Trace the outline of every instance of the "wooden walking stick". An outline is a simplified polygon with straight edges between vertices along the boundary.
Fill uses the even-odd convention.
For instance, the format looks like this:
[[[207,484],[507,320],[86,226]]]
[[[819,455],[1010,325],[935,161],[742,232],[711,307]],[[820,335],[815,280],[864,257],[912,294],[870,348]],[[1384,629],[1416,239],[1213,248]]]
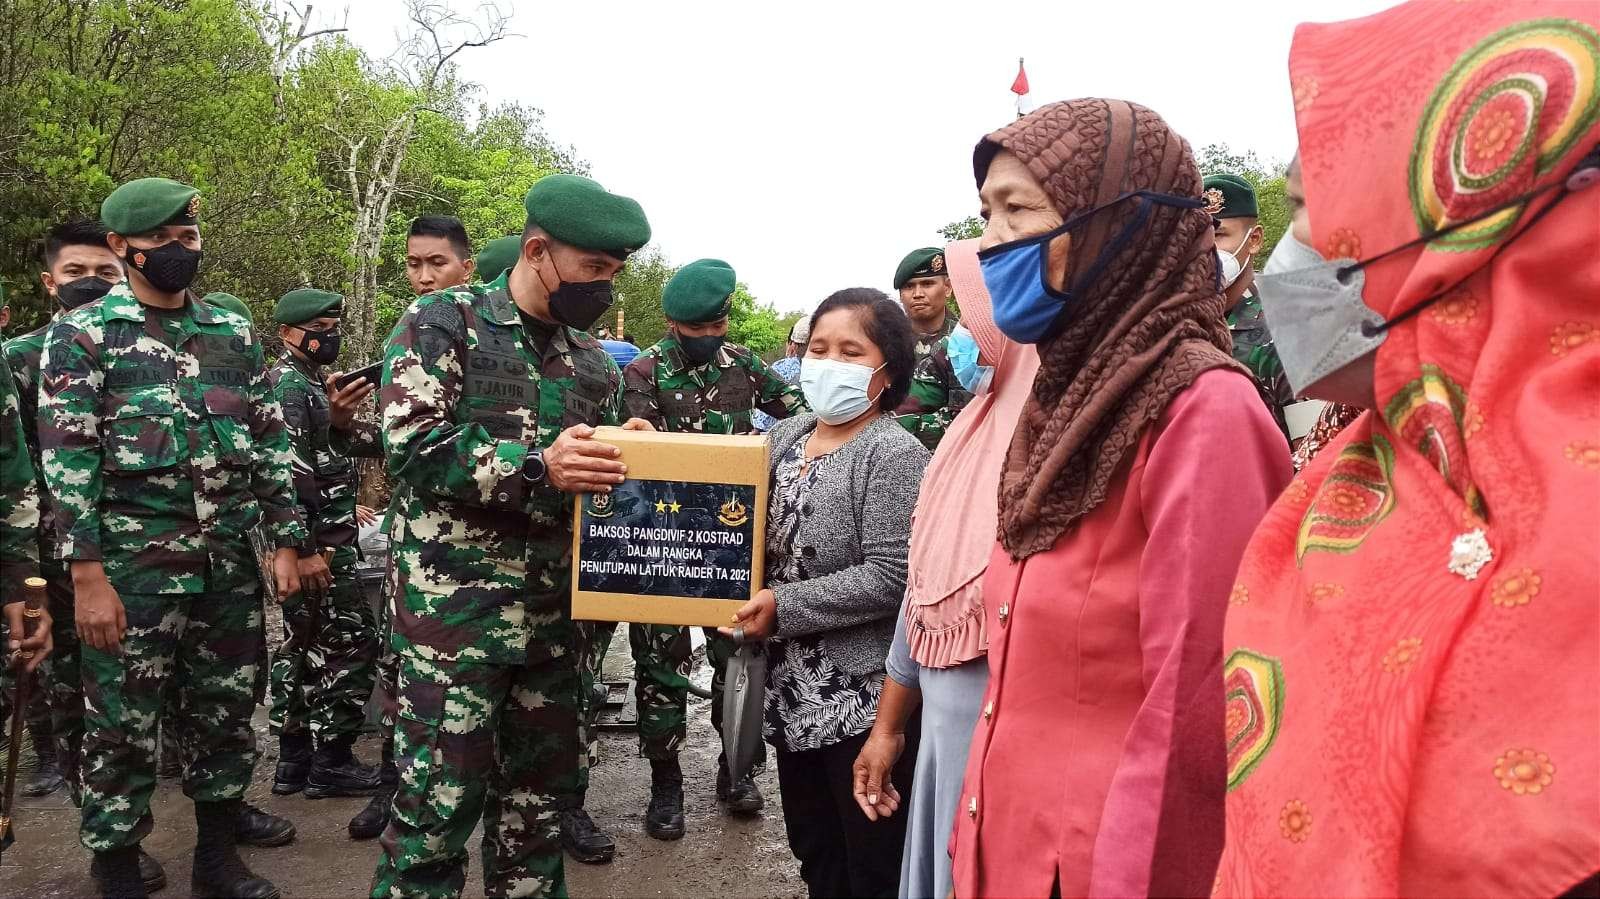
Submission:
[[[14,841],[12,829],[16,777],[23,740],[24,719],[32,676],[20,670],[33,656],[32,650],[17,650],[7,661],[7,666],[18,670],[3,790],[0,793],[0,854]],[[25,582],[24,630],[21,639],[25,641],[34,635],[40,623],[46,592],[46,580],[31,576]]]

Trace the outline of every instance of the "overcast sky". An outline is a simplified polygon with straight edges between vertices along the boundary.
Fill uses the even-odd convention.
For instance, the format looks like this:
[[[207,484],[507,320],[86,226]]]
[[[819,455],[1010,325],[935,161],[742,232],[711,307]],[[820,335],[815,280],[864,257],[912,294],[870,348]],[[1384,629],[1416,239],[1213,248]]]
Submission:
[[[551,136],[573,147],[607,188],[639,199],[651,222],[656,242],[675,264],[711,255],[729,261],[757,297],[787,311],[809,310],[834,289],[864,285],[889,289],[895,264],[914,247],[940,244],[939,226],[977,212],[970,151],[981,136],[1015,117],[1011,82],[1024,56],[1035,104],[1089,94],[1139,100],[1162,114],[1197,148],[1216,142],[1286,160],[1296,145],[1286,59],[1295,23],[1364,16],[1394,4],[1377,0],[1249,0],[1157,3],[1149,0],[953,3],[812,0],[803,4],[751,2],[556,3],[500,0],[519,36],[459,56],[463,73],[490,103],[510,99],[543,108]],[[349,0],[351,37],[370,52],[387,56],[405,19],[401,0]],[[449,0],[461,12],[477,9],[476,0]]]

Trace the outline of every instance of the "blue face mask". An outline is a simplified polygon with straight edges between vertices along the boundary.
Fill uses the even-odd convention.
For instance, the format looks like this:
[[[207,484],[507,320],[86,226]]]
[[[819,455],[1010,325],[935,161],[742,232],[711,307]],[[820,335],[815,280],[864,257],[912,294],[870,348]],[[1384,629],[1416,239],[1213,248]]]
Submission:
[[[987,392],[994,370],[992,366],[979,365],[980,350],[972,334],[963,326],[957,325],[946,339],[946,351],[956,378],[967,392],[977,395]]]
[[[1050,232],[992,247],[979,253],[981,271],[992,300],[994,323],[1007,337],[1021,344],[1036,344],[1059,333],[1078,312],[1073,286],[1062,292],[1049,286],[1048,249],[1051,242],[1105,209],[1131,199],[1137,199],[1139,209],[1074,282],[1078,290],[1091,283],[1147,222],[1156,204],[1201,209],[1205,203],[1199,199],[1143,190],[1130,192],[1074,216]]]

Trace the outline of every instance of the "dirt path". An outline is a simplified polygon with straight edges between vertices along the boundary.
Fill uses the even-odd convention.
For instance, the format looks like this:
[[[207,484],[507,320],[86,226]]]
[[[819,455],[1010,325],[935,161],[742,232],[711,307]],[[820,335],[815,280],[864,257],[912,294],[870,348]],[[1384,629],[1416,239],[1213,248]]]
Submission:
[[[757,778],[769,801],[764,816],[737,820],[720,813],[713,794],[717,747],[706,701],[691,696],[689,747],[680,758],[686,775],[686,838],[673,844],[654,841],[642,831],[643,812],[649,797],[649,765],[639,757],[633,733],[607,733],[604,738],[605,760],[594,775],[588,806],[595,821],[613,833],[618,845],[616,860],[608,866],[586,866],[567,859],[567,878],[573,896],[640,897],[766,896],[799,897],[805,892],[785,839],[774,770]],[[307,800],[300,796],[281,798],[269,794],[270,778],[276,762],[276,743],[266,735],[265,710],[259,708],[256,721],[262,754],[248,798],[263,808],[290,818],[297,825],[298,840],[285,848],[243,850],[248,865],[277,884],[285,897],[353,897],[365,895],[378,854],[377,842],[354,843],[344,831],[348,820],[366,804],[364,799]],[[17,818],[19,839],[0,864],[0,896],[45,899],[93,895],[87,872],[89,856],[77,841],[78,811],[61,794],[41,800],[20,800]],[[191,808],[176,781],[161,781],[155,800],[156,829],[143,846],[166,866],[170,883],[160,897],[186,898],[195,832]],[[477,837],[469,841],[468,895],[482,896]],[[628,667],[625,633],[608,658],[608,677],[626,677]],[[377,740],[369,736],[357,748],[367,761],[378,758]],[[705,666],[699,666],[698,680],[706,680]]]

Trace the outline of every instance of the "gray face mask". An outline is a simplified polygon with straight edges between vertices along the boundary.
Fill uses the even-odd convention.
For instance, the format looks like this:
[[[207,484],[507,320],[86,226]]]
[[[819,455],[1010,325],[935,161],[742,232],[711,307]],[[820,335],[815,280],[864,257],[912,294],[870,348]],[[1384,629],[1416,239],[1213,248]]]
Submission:
[[[1365,260],[1326,260],[1288,233],[1280,240],[1257,282],[1268,327],[1288,381],[1296,396],[1341,368],[1374,351],[1385,341],[1388,330],[1423,311],[1490,263],[1572,193],[1600,183],[1600,146],[1584,157],[1566,179],[1529,192],[1476,215],[1414,239]],[[1525,221],[1520,229],[1503,241],[1483,263],[1388,321],[1363,301],[1364,267],[1528,202],[1550,191],[1558,191],[1556,198]]]
[[[1352,259],[1324,261],[1319,258],[1315,264],[1258,276],[1256,283],[1272,339],[1286,376],[1296,396],[1302,395],[1306,389],[1344,366],[1377,349],[1387,337],[1383,316],[1366,305],[1363,299],[1364,273]],[[1268,271],[1293,238],[1286,234],[1268,261]],[[1305,252],[1315,253],[1294,240]]]

